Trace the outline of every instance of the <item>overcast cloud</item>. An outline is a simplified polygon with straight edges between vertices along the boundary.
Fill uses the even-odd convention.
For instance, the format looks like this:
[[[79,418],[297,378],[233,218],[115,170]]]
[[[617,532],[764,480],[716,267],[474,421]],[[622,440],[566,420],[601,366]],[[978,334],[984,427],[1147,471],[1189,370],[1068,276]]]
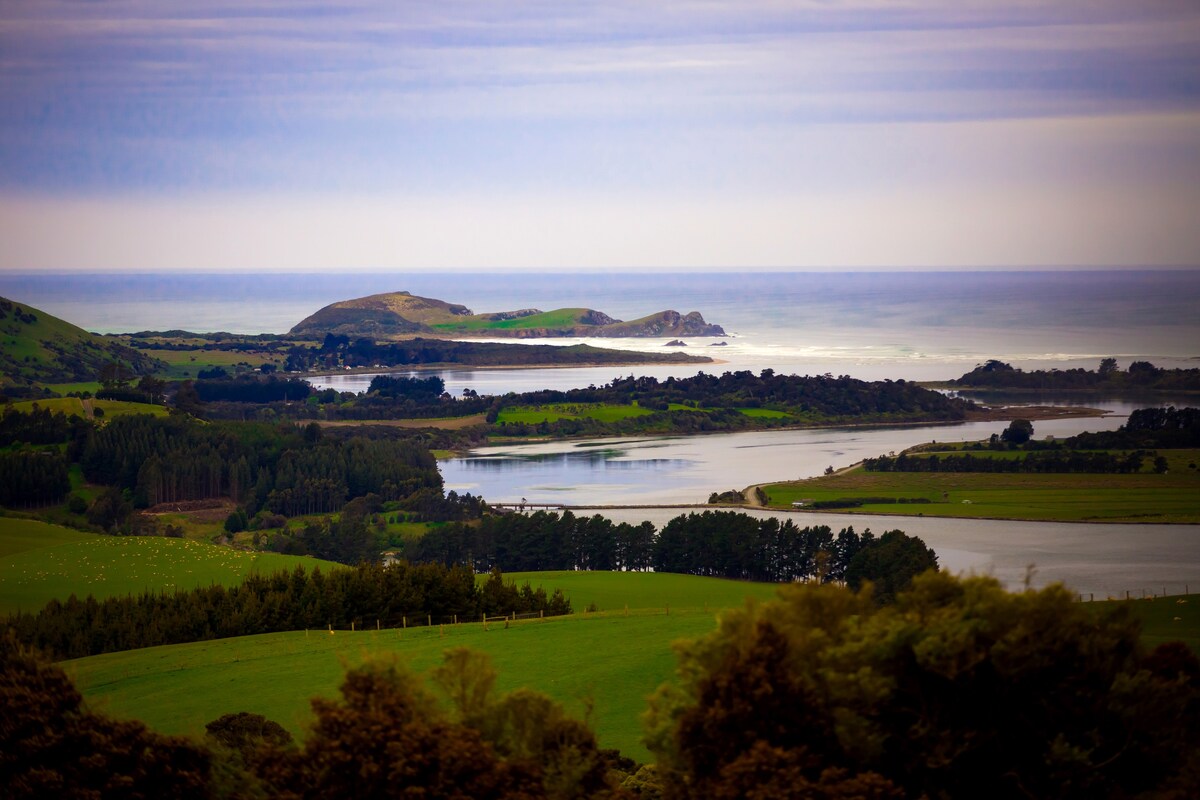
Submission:
[[[1200,264],[1200,6],[1193,2],[389,2],[325,5],[288,2],[37,2],[0,5],[0,269],[304,269],[640,267],[727,268]]]

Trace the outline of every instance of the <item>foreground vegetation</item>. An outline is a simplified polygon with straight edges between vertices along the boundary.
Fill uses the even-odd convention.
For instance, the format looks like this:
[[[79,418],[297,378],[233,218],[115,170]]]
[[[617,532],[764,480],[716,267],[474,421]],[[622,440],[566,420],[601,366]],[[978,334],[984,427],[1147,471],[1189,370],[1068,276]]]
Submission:
[[[89,659],[66,666],[99,695],[104,683],[142,688],[146,705],[176,704],[193,731],[212,707],[194,698],[223,696],[222,708],[256,703],[269,682],[314,670],[325,686],[309,714],[293,714],[288,724],[312,723],[299,747],[280,731],[243,741],[215,736],[230,723],[211,724],[205,742],[169,739],[131,723],[122,738],[91,734],[119,724],[84,709],[60,673],[13,646],[4,649],[5,701],[12,720],[0,742],[0,773],[14,797],[35,797],[52,780],[59,786],[103,786],[121,775],[126,785],[184,797],[198,785],[225,796],[235,790],[273,796],[388,796],[402,790],[498,797],[828,797],[1185,797],[1200,777],[1200,660],[1182,644],[1144,647],[1133,603],[1086,606],[1059,587],[1008,595],[991,579],[928,574],[887,607],[836,586],[792,585],[778,599],[724,612],[717,626],[679,650],[679,671],[650,698],[645,739],[653,770],[602,754],[591,730],[558,703],[529,689],[503,693],[510,662],[551,678],[545,665],[567,658],[557,678],[578,689],[572,658],[602,662],[597,684],[618,669],[620,634],[642,618],[590,616],[458,634],[434,641],[451,648],[429,674],[436,693],[386,655],[418,644],[398,634],[293,634],[244,640],[242,652],[200,653],[195,645]],[[312,659],[304,654],[332,646],[342,636],[363,647],[333,700],[334,654]],[[488,641],[502,663],[499,679],[489,660],[457,647],[469,638]],[[610,626],[614,634],[558,638],[591,626]],[[207,662],[188,683],[170,683],[171,670],[183,675]],[[644,659],[631,673],[661,668]],[[663,647],[662,630],[645,639]],[[120,691],[106,695],[115,709]]]

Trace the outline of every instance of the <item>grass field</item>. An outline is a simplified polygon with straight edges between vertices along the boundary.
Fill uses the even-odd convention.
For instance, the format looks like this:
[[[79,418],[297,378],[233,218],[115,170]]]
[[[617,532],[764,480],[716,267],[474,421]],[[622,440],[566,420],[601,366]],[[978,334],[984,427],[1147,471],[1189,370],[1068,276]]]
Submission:
[[[752,418],[775,419],[790,418],[794,415],[784,412],[770,409],[756,408],[738,408],[737,411],[746,416]]]
[[[1059,521],[1151,522],[1200,523],[1200,471],[1187,466],[1200,460],[1200,450],[1164,450],[1159,453],[1168,459],[1169,471],[1162,475],[1145,472],[1131,475],[1097,474],[886,473],[865,471],[860,467],[835,475],[765,486],[770,506],[789,508],[794,501],[814,501],[865,497],[926,498],[929,504],[873,503],[845,511],[849,513],[893,514],[972,518],[996,518]]]
[[[0,614],[38,609],[52,598],[65,599],[73,593],[82,598],[90,594],[98,598],[152,590],[188,588],[216,583],[228,586],[238,584],[250,573],[292,569],[298,564],[332,569],[340,565],[314,559],[270,553],[246,552],[190,540],[153,537],[118,537],[89,534],[29,520],[0,518]]]
[[[237,364],[256,371],[263,363],[271,363],[281,367],[285,361],[282,355],[252,351],[222,350],[190,350],[146,349],[141,352],[167,363],[168,369],[159,376],[174,379],[193,377],[201,370],[219,366],[225,368],[232,374]]]
[[[573,419],[586,418],[606,422],[612,422],[634,417],[650,415],[653,411],[634,405],[599,404],[567,404],[549,404],[542,406],[521,406],[506,408],[500,411],[497,418],[497,423],[513,423],[536,424],[543,422],[553,422],[563,419]]]
[[[149,414],[155,416],[165,416],[169,413],[165,406],[114,400],[92,400],[86,401],[94,409],[103,409],[103,418],[135,414]],[[82,417],[89,416],[84,406],[85,401],[73,397],[64,397],[15,402],[8,406],[13,410],[28,413],[35,404],[41,409],[48,409],[53,413],[61,412],[69,416],[73,414]]]
[[[695,638],[713,629],[718,608],[742,605],[745,596],[772,597],[775,586],[687,576],[646,573],[549,573],[515,573],[505,577],[567,592],[577,612],[569,617],[490,625],[486,633],[478,622],[438,628],[375,631],[293,632],[107,654],[64,663],[91,704],[119,716],[136,717],[165,732],[196,733],[222,713],[243,710],[264,714],[298,734],[309,719],[309,697],[334,695],[346,665],[360,663],[366,656],[396,654],[420,672],[435,666],[446,648],[464,646],[490,654],[500,673],[499,688],[505,692],[525,685],[543,691],[564,703],[572,713],[583,717],[585,697],[595,703],[592,721],[602,744],[643,760],[649,757],[641,742],[640,714],[646,709],[646,697],[672,676],[676,661],[670,642],[682,638]],[[609,612],[584,613],[590,602]]]
[[[583,308],[565,308],[507,320],[491,320],[480,318],[470,318],[449,323],[433,324],[433,328],[445,331],[476,331],[573,327],[580,324],[580,320],[588,310]]]
[[[746,587],[756,596],[769,596],[774,588],[683,576],[537,573],[510,576],[546,586],[561,586],[572,594],[577,610],[571,617],[519,622],[508,628],[492,623],[486,632],[478,622],[438,628],[349,632],[301,631],[115,653],[67,662],[64,666],[92,705],[121,717],[136,717],[167,733],[196,733],[221,714],[244,710],[263,714],[299,734],[310,719],[308,698],[335,695],[345,668],[372,656],[397,656],[421,673],[436,665],[447,648],[462,646],[490,654],[500,674],[497,688],[506,692],[524,685],[544,692],[563,703],[572,713],[582,716],[588,700],[593,708],[591,720],[603,746],[614,747],[641,761],[650,757],[641,742],[640,717],[650,693],[673,677],[676,661],[670,642],[702,636],[714,628],[716,605],[738,604]],[[1175,598],[1131,602],[1134,611],[1143,621],[1147,646],[1178,638],[1200,650],[1200,596],[1193,595],[1182,604]],[[670,597],[671,613],[656,609],[583,613],[585,601],[616,609],[626,595],[662,606]],[[688,604],[709,601],[710,611]],[[1109,604],[1095,603],[1086,605],[1098,611]],[[670,583],[655,584],[654,578],[672,578]]]

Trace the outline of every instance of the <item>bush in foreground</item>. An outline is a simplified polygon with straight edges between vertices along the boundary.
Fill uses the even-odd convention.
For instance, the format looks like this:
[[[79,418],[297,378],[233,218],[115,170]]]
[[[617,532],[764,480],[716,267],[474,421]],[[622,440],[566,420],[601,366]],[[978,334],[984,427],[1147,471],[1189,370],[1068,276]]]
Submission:
[[[818,797],[822,798],[961,797],[1065,798],[1184,797],[1200,780],[1200,663],[1183,645],[1165,645],[1147,656],[1139,646],[1139,625],[1124,606],[1101,616],[1092,614],[1060,586],[1009,595],[991,578],[962,579],[926,572],[890,606],[877,606],[867,590],[857,593],[829,586],[788,586],[778,599],[723,616],[718,631],[681,648],[680,682],[662,688],[650,703],[648,743],[656,756],[666,798]]]

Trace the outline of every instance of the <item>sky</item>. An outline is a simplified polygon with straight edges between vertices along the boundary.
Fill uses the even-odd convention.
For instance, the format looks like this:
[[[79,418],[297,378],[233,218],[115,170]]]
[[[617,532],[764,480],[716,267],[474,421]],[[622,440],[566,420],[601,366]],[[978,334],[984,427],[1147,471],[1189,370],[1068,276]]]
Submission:
[[[0,269],[9,271],[390,270],[816,269],[1200,266],[1200,2],[1149,0],[891,0],[623,2],[388,0],[326,4],[269,0],[72,0],[5,0],[0,14]]]

